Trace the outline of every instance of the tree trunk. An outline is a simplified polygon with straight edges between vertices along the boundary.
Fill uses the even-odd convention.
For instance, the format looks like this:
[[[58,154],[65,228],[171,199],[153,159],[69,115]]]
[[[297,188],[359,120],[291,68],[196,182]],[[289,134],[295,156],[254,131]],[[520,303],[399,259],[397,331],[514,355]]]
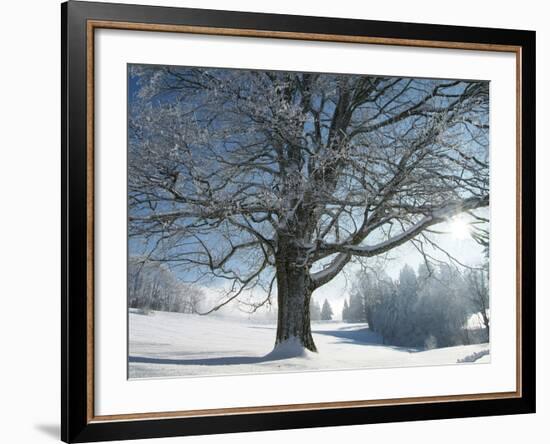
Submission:
[[[289,340],[298,340],[303,347],[313,352],[317,351],[311,332],[310,313],[310,302],[312,291],[312,286],[308,268],[298,264],[299,255],[289,249],[283,249],[278,256],[276,262],[278,310],[278,317],[276,341],[275,346]]]

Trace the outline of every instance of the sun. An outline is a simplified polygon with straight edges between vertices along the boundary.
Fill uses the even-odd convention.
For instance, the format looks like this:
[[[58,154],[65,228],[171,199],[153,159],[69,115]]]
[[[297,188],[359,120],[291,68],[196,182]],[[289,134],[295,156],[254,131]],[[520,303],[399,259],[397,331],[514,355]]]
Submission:
[[[463,240],[470,237],[471,230],[471,226],[463,217],[457,216],[450,221],[450,232],[454,238],[458,239]]]

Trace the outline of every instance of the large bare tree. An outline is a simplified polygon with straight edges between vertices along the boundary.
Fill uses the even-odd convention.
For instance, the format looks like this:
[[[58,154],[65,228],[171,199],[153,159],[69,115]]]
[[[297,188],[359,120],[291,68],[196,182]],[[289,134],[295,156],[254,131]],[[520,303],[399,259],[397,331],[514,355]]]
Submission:
[[[253,308],[269,302],[276,295],[278,314],[276,344],[297,338],[306,349],[316,351],[309,320],[311,293],[336,277],[352,259],[378,256],[401,245],[461,212],[471,212],[489,204],[488,127],[489,90],[487,82],[345,75],[133,65],[130,70],[129,133],[129,224],[131,237],[148,251],[149,260],[166,261],[173,266],[184,267],[193,278],[211,277],[227,281],[225,298],[211,308],[211,312],[255,289],[261,299],[251,303]]]

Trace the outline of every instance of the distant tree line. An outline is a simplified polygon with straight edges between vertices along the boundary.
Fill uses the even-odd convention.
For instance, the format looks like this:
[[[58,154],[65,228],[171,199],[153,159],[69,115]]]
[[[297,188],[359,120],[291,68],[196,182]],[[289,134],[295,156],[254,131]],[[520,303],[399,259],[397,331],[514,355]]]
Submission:
[[[327,299],[324,300],[322,307],[319,304],[315,299],[312,299],[310,306],[310,320],[315,321],[324,320],[322,321],[331,320],[334,314],[331,306]]]
[[[138,257],[131,257],[128,264],[128,304],[130,308],[136,308],[148,310],[165,311],[185,313],[196,313],[204,297],[203,291],[178,279],[168,268],[158,262],[154,262]]]
[[[382,335],[385,344],[404,346],[433,348],[483,342],[488,341],[490,324],[489,305],[488,273],[486,269],[469,269],[463,272],[449,265],[441,265],[430,270],[423,264],[416,273],[410,266],[405,265],[400,272],[398,279],[394,280],[384,273],[371,271],[358,273],[349,300],[345,300],[342,315],[343,320],[349,322],[367,322],[370,329]],[[467,328],[468,321],[472,315],[478,315],[479,328]]]

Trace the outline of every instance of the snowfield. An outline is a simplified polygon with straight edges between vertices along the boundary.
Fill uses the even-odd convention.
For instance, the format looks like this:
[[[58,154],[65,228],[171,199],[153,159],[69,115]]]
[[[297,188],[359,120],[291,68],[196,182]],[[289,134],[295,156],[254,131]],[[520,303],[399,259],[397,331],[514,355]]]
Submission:
[[[242,319],[163,312],[143,314],[131,309],[129,316],[129,378],[171,377],[283,372],[295,371],[417,366],[490,362],[489,344],[480,344],[427,350],[423,350],[383,345],[380,337],[369,330],[365,324],[352,324],[335,321],[312,323],[313,336],[319,352],[315,353],[304,351],[299,357],[289,357],[295,354],[295,344],[290,343],[273,350],[276,326],[272,324],[262,324]]]

